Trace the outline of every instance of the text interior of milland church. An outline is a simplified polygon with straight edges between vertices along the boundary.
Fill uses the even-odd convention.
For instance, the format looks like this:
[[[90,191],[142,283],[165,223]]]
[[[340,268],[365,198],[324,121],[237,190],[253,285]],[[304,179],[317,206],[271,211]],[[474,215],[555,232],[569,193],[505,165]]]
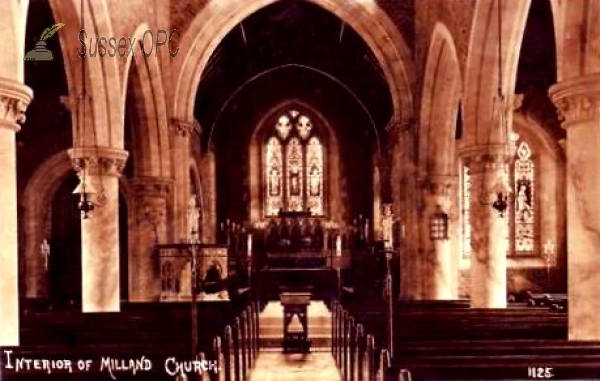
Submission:
[[[600,178],[600,0],[0,0],[0,180],[0,381],[46,380],[345,381],[600,380]]]

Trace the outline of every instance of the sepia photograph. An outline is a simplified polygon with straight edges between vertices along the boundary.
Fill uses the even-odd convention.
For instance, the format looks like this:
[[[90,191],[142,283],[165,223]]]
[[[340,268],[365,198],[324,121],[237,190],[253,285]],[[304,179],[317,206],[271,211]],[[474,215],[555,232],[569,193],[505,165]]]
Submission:
[[[0,381],[357,381],[600,380],[600,4],[600,0],[0,0],[0,357]]]

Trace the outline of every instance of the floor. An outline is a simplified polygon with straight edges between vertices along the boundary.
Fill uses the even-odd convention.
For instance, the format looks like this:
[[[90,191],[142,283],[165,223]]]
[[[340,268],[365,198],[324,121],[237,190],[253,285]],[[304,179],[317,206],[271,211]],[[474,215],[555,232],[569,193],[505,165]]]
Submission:
[[[309,337],[313,344],[310,354],[285,354],[281,352],[280,341],[283,335],[283,309],[280,302],[270,302],[260,314],[261,337],[267,345],[264,345],[250,374],[249,381],[340,381],[341,377],[331,354],[331,313],[322,301],[311,301],[308,310],[308,325]]]
[[[314,351],[308,354],[284,354],[279,351],[260,352],[255,368],[251,372],[249,381],[308,381],[312,380],[325,381],[340,381],[341,377],[330,352],[326,351]]]

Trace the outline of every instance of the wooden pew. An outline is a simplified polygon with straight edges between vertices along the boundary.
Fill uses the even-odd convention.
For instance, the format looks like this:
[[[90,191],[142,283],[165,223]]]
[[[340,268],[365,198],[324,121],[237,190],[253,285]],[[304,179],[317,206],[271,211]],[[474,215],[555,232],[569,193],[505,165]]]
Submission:
[[[230,326],[226,326],[224,330],[224,340],[225,346],[224,350],[225,364],[225,381],[233,381],[238,380],[238,362],[236,357],[236,353],[233,336],[233,332]]]
[[[214,378],[215,381],[227,381],[227,377],[226,373],[227,371],[227,367],[226,358],[224,353],[222,344],[222,340],[220,336],[216,336],[213,341],[213,353],[217,362],[217,366],[219,370],[217,374]]]

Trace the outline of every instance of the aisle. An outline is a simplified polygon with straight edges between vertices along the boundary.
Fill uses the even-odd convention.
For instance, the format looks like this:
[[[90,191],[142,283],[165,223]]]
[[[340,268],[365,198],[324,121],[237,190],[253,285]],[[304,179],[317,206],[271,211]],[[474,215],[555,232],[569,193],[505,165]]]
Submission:
[[[312,380],[325,381],[340,381],[341,377],[330,352],[326,351],[317,351],[307,354],[285,354],[280,351],[267,351],[259,353],[255,368],[251,372],[249,381],[308,381]]]
[[[308,308],[308,336],[312,343],[312,351],[308,354],[283,354],[281,348],[281,340],[283,336],[283,307],[279,301],[271,301],[259,315],[260,324],[261,350],[254,367],[250,374],[249,381],[340,381],[341,377],[331,354],[331,313],[322,301],[312,301]]]

